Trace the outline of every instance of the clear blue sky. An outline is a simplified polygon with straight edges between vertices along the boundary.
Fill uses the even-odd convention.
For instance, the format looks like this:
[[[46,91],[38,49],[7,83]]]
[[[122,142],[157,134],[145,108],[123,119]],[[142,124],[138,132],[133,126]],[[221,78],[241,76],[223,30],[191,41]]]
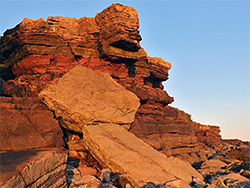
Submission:
[[[234,0],[229,1],[223,0],[198,1],[179,0],[171,1],[163,0],[159,1],[155,0],[147,1],[140,0],[122,1],[116,1],[102,0],[98,1],[70,0],[66,1],[58,0],[34,0],[26,1],[0,0],[1,6],[1,36],[6,29],[13,27],[27,17],[31,19],[46,18],[49,16],[63,16],[79,18],[83,16],[94,17],[96,13],[100,12],[111,4],[119,2],[125,5],[134,7],[139,13],[141,35],[143,39],[141,43],[142,47],[146,50],[149,56],[158,56],[172,63],[172,68],[170,71],[170,79],[164,85],[169,94],[175,98],[175,102],[171,105],[181,109],[192,115],[193,120],[205,124],[220,125],[223,138],[239,138],[245,140],[250,140],[250,79],[249,75],[250,57],[249,58],[250,48],[249,30],[250,24],[250,5],[248,0]]]

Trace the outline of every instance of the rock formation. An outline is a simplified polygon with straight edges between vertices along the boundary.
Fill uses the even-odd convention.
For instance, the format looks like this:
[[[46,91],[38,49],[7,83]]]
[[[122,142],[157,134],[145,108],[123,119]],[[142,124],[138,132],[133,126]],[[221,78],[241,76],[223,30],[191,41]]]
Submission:
[[[131,7],[115,3],[92,18],[83,17],[79,19],[63,17],[50,17],[45,21],[44,19],[32,20],[26,18],[14,28],[6,31],[1,39],[1,62],[0,66],[1,76],[0,84],[1,130],[1,155],[11,156],[12,152],[23,152],[27,150],[40,150],[44,148],[48,153],[55,152],[52,148],[56,147],[59,153],[64,152],[64,145],[69,155],[67,166],[67,182],[71,187],[90,185],[97,186],[116,185],[118,174],[110,174],[104,179],[104,167],[103,160],[98,161],[94,157],[95,153],[88,151],[89,146],[85,146],[82,132],[83,124],[114,123],[126,125],[127,129],[155,149],[169,157],[173,156],[190,162],[205,177],[204,181],[200,178],[191,180],[190,186],[209,186],[213,181],[217,185],[228,186],[230,182],[225,182],[225,178],[243,180],[244,178],[234,176],[219,178],[217,174],[213,174],[213,168],[204,168],[208,163],[201,164],[214,157],[228,165],[219,169],[226,175],[233,172],[248,178],[250,169],[243,163],[237,166],[242,171],[234,171],[235,159],[249,163],[247,155],[249,143],[238,143],[221,139],[219,126],[204,125],[192,121],[190,115],[169,105],[175,100],[166,93],[161,82],[168,80],[168,74],[171,64],[158,57],[149,57],[139,43],[142,39],[139,33],[139,22],[137,11]],[[91,69],[97,73],[107,73],[98,77],[87,86],[86,93],[77,92],[90,78],[85,78],[81,81],[77,77],[80,71]],[[186,186],[187,182],[183,182],[182,178],[167,181],[164,186]],[[51,186],[50,180],[41,184],[37,182],[44,174],[34,178],[32,182],[21,184],[26,186],[37,185]],[[78,70],[71,75],[68,85],[64,75],[72,69]],[[61,89],[65,86],[69,86],[68,93],[64,95]],[[34,157],[33,153],[29,159],[25,158],[23,165],[28,163]],[[96,90],[97,86],[108,93],[104,94]],[[101,78],[108,80],[107,85],[102,85]],[[104,104],[109,104],[108,112],[102,108]],[[99,103],[93,111],[93,105],[98,98]],[[45,99],[44,103],[37,96],[42,91],[40,95]],[[60,96],[55,96],[55,89],[60,91]],[[79,70],[78,64],[88,69]],[[214,155],[221,150],[225,150],[219,155]],[[64,177],[63,174],[55,172],[60,177]],[[74,96],[78,96],[77,101],[73,101]],[[56,176],[51,181],[57,183]],[[45,173],[51,174],[53,170],[49,170]],[[101,179],[97,179],[89,175],[94,175]],[[133,106],[132,111],[127,111],[131,106]],[[90,104],[87,108],[82,104]],[[227,172],[220,169],[226,167]],[[59,110],[66,107],[66,111]],[[49,112],[48,107],[54,110]],[[103,104],[99,99],[103,98]],[[212,173],[207,176],[206,172]],[[19,168],[19,173],[23,169]],[[63,187],[65,182],[61,182]]]
[[[139,21],[136,9],[118,4],[114,4],[92,18],[83,17],[78,20],[74,18],[54,17],[48,17],[46,23],[43,19],[35,20],[24,19],[20,24],[13,29],[6,31],[2,40],[2,48],[1,46],[2,60],[1,68],[2,76],[2,95],[23,97],[28,96],[37,96],[39,92],[50,84],[55,84],[59,78],[78,64],[91,69],[99,73],[108,73],[121,85],[138,96],[142,105],[137,112],[135,121],[130,131],[143,139],[157,149],[168,155],[176,155],[188,159],[191,154],[193,159],[198,151],[206,145],[210,147],[221,147],[221,139],[219,133],[219,127],[201,125],[191,121],[190,116],[168,105],[173,102],[173,98],[168,95],[163,89],[161,82],[168,79],[168,71],[171,67],[170,63],[156,57],[148,57],[146,53],[140,45],[141,36],[139,34]],[[173,147],[169,144],[169,140],[174,141],[181,144]],[[182,135],[186,135],[184,141]],[[167,152],[170,148],[172,152]]]

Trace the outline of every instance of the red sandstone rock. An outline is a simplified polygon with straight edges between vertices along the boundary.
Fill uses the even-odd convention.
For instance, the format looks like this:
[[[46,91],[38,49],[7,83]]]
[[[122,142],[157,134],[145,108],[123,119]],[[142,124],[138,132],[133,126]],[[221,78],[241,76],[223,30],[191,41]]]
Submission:
[[[0,110],[1,114],[0,118],[1,130],[1,134],[0,141],[1,139],[0,151],[16,151],[30,149],[40,148],[57,147],[64,146],[63,138],[63,134],[61,129],[57,121],[53,117],[53,113],[47,109],[45,105],[41,103],[40,99],[36,98],[18,98],[0,97]]]

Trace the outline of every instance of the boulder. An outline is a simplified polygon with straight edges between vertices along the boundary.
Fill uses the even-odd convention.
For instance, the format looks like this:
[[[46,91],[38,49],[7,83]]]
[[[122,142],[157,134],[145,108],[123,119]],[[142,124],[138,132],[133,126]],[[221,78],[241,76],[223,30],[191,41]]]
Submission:
[[[91,175],[85,175],[87,176],[73,178],[72,181],[72,182],[69,187],[70,188],[80,187],[84,187],[89,188],[87,187],[94,188],[99,188],[101,184],[100,180],[99,180],[95,177]]]
[[[237,183],[238,184],[246,182],[249,182],[249,179],[238,174],[234,173],[230,173],[230,174],[223,175],[216,178],[215,177],[213,181],[212,179],[212,184],[216,184],[218,186],[224,187],[228,187],[232,186],[233,187],[237,187]]]
[[[65,173],[67,158],[67,154],[63,150],[56,149],[52,150],[31,150],[10,152],[6,152],[0,153],[1,161],[1,169],[0,174],[1,172],[1,183],[0,185],[7,188],[12,187],[44,187],[42,188],[49,187],[66,187],[66,173]]]
[[[61,147],[65,145],[63,139],[63,133],[57,121],[53,117],[53,113],[43,104],[39,98],[20,98],[0,97],[0,109],[1,113],[0,120],[1,127],[0,128],[1,135],[0,140],[1,143],[0,148],[1,151],[17,151],[22,150],[42,148]]]
[[[187,188],[191,188],[191,186],[186,182],[185,181],[176,179],[177,180],[170,181],[165,183],[164,185],[166,188],[169,187],[174,187]]]
[[[141,186],[149,182],[153,182],[157,184],[162,184],[168,181],[174,180],[177,178],[189,183],[192,181],[192,176],[194,176],[203,179],[201,175],[188,163],[176,158],[168,158],[164,155],[154,149],[131,133],[127,131],[121,126],[114,124],[107,124],[102,123],[95,125],[83,126],[84,142],[90,153],[100,162],[104,164],[114,173],[122,174],[132,186],[137,187]]]
[[[134,119],[134,116],[140,104],[138,99],[135,94],[126,90],[116,82],[107,74],[99,74],[91,70],[78,65],[61,78],[56,85],[52,85],[42,91],[38,96],[42,97],[49,108],[54,111],[62,126],[63,126],[67,129],[77,132],[81,132],[83,125],[101,122],[115,123],[120,124],[129,128]]]
[[[202,169],[205,168],[218,167],[216,168],[226,167],[224,166],[228,165],[220,160],[216,159],[211,159],[207,161],[206,161],[203,163],[202,163],[201,167]]]

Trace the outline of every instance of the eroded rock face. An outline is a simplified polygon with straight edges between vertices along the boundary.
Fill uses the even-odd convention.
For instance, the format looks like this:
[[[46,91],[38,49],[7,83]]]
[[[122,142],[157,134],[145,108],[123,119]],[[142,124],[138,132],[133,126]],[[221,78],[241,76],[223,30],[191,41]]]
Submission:
[[[115,123],[120,124],[129,128],[134,119],[134,116],[140,104],[136,95],[128,91],[117,83],[107,74],[99,74],[94,71],[78,65],[61,78],[56,85],[50,85],[49,88],[42,91],[39,96],[43,98],[48,107],[55,112],[56,116],[61,118],[60,122],[67,129],[77,132],[81,132],[83,125],[88,124],[93,124],[98,122]]]
[[[1,131],[0,143],[1,141],[0,150],[3,151],[17,151],[22,150],[42,148],[55,147],[60,147],[64,146],[63,133],[57,121],[53,117],[53,113],[43,104],[39,98],[16,98],[0,97],[0,107],[1,115],[0,117]]]
[[[134,123],[131,128],[132,132],[160,151],[170,156],[173,155],[187,160],[192,159],[198,160],[205,157],[201,150],[206,147],[212,148],[219,151],[223,145],[219,132],[219,127],[205,126],[191,121],[190,117],[181,112],[177,109],[167,106],[175,100],[166,93],[163,89],[162,81],[168,80],[168,72],[172,65],[160,58],[148,56],[139,43],[141,39],[139,32],[139,23],[137,11],[131,7],[124,6],[120,4],[114,4],[100,12],[93,18],[82,17],[81,19],[62,17],[49,17],[46,21],[42,19],[36,20],[25,19],[18,25],[14,28],[6,31],[1,41],[1,95],[9,97],[15,96],[20,97],[37,97],[40,92],[51,84],[56,84],[59,79],[66,73],[77,65],[81,65],[100,73],[107,73],[120,84],[128,90],[136,94],[140,100],[141,105],[136,114]]]

